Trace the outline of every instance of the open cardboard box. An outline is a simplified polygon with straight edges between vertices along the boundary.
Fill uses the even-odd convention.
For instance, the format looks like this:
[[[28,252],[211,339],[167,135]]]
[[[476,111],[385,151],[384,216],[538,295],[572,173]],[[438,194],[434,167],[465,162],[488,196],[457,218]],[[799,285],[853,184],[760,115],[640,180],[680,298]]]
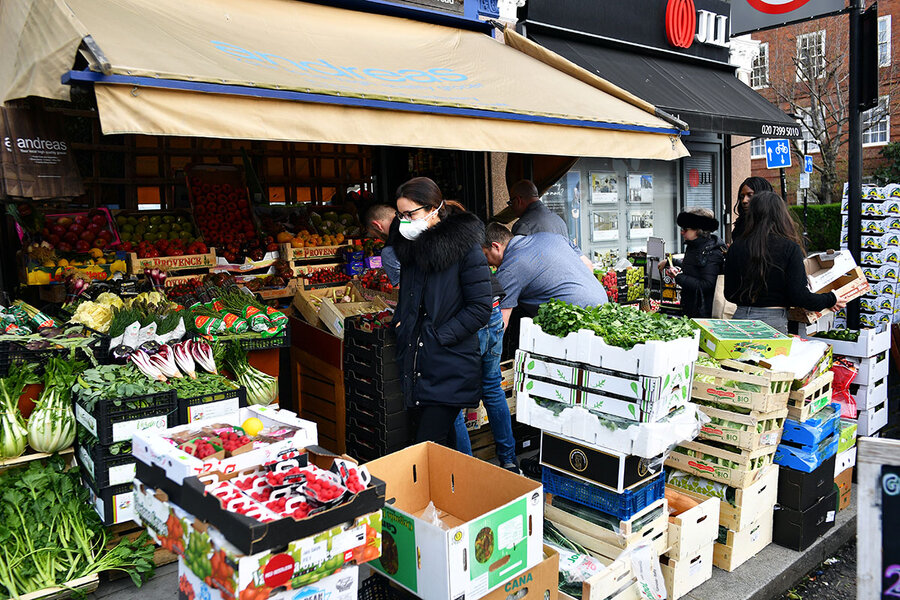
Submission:
[[[417,596],[431,600],[452,600],[462,597],[473,600],[481,598],[543,561],[543,496],[541,484],[433,443],[418,444],[366,464],[371,474],[387,483],[383,522],[383,546],[381,559],[372,563],[374,567]],[[445,529],[424,518],[423,514],[430,502],[434,503]]]
[[[872,290],[861,268],[857,266],[849,252],[844,250],[837,253],[822,253],[810,255],[804,262],[809,283],[810,290],[814,293],[834,292],[838,296],[850,301],[857,298]],[[800,308],[791,308],[789,315],[790,320],[808,324],[814,323],[819,319],[832,312],[829,308],[821,311],[810,311]]]
[[[857,267],[851,253],[847,250],[833,251],[829,251],[811,254],[805,259],[804,264],[810,288],[815,292],[829,285],[845,274]]]

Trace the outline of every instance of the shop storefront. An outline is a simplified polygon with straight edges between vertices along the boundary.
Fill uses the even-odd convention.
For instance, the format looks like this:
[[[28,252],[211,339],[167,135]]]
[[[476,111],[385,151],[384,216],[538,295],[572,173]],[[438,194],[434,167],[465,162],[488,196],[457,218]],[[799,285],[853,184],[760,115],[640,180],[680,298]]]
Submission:
[[[799,136],[797,124],[735,77],[735,67],[728,64],[729,3],[719,0],[697,0],[687,3],[641,0],[625,3],[597,3],[580,0],[529,0],[520,13],[518,29],[533,41],[686,122],[691,132],[682,138],[691,155],[675,162],[621,159],[614,147],[595,153],[598,158],[581,158],[549,191],[548,203],[566,218],[572,235],[594,259],[644,249],[649,236],[665,239],[667,251],[682,249],[674,216],[689,206],[711,209],[722,223],[733,201],[733,184],[728,178],[732,136]]]

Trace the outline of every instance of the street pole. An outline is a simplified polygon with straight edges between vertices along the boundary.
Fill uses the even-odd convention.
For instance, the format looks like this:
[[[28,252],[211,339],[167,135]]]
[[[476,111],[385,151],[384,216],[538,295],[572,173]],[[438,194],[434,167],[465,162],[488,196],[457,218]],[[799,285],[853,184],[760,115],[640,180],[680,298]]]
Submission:
[[[808,251],[809,244],[808,237],[808,187],[803,190],[803,238],[805,247],[804,250]],[[808,141],[804,139],[803,146],[804,153],[803,158],[804,171],[805,171],[806,157],[808,154]],[[811,172],[810,177],[811,179]]]
[[[860,119],[861,79],[861,19],[864,0],[850,0],[849,21],[849,99],[848,103],[849,113],[848,158],[848,238],[849,250],[858,265],[861,260],[861,214],[862,142]],[[860,329],[860,305],[857,299],[847,305],[847,328],[852,329]]]
[[[785,204],[789,204],[787,197],[787,188],[786,183],[785,166],[780,169],[780,179],[781,195],[783,200]]]

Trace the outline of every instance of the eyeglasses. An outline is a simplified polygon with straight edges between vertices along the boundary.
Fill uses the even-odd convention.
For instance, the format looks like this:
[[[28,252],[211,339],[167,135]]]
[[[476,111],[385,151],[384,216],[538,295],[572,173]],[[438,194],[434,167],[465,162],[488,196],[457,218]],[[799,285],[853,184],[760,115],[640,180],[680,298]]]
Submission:
[[[413,214],[429,207],[425,206],[421,206],[417,208],[409,211],[402,212],[400,211],[395,211],[395,216],[400,219],[413,220],[412,217]]]
[[[510,206],[517,200],[518,196],[512,196],[507,202],[507,206]]]

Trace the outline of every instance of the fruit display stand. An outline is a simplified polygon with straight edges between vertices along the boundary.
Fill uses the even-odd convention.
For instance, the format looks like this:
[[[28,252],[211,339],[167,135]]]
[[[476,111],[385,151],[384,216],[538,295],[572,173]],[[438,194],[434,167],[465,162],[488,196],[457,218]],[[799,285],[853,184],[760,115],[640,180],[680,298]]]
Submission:
[[[117,273],[125,273],[127,269],[127,254],[122,252],[104,253],[98,251],[98,255],[76,255],[68,254],[54,260],[40,261],[27,252],[16,252],[19,280],[24,285],[40,285],[63,284],[69,275],[77,274],[86,280],[95,281],[105,281],[112,278]]]

